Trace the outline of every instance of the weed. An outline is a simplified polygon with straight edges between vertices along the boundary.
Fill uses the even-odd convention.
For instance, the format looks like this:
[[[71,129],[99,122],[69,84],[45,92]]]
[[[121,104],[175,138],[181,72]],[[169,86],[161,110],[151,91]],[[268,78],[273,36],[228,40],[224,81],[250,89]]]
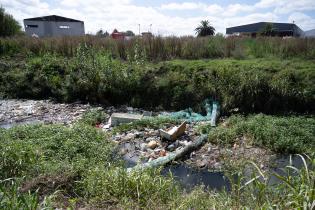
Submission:
[[[162,176],[159,171],[155,169],[138,172],[133,172],[128,174],[126,170],[121,168],[113,168],[109,170],[104,170],[104,168],[96,168],[89,172],[83,182],[83,185],[86,191],[86,196],[88,199],[100,204],[118,204],[122,202],[131,203],[135,206],[138,206],[142,208],[150,208],[158,205],[165,204],[170,200],[177,196],[179,192],[179,188],[173,181],[172,177],[167,178]]]
[[[226,126],[220,126],[211,131],[211,135],[209,135],[209,140],[214,143],[224,145],[242,144],[241,139],[247,138],[245,143],[261,147],[265,147],[279,153],[308,153],[313,151],[315,147],[314,137],[315,135],[315,121],[312,116],[306,117],[295,117],[297,116],[280,117],[270,116],[262,114],[244,117],[238,115],[230,117],[226,123]],[[199,128],[203,132],[208,132],[208,130],[204,128]]]
[[[227,113],[234,109],[238,109],[243,113],[262,112],[266,113],[309,112],[314,112],[315,103],[314,94],[315,87],[313,82],[315,78],[313,61],[303,60],[278,60],[274,59],[266,60],[227,60],[223,59],[207,61],[203,60],[193,61],[175,60],[170,62],[155,64],[145,64],[127,63],[111,59],[110,54],[102,54],[84,45],[77,50],[77,54],[71,59],[60,58],[55,55],[46,55],[42,57],[31,58],[19,64],[13,64],[5,60],[4,65],[0,65],[0,94],[4,97],[10,97],[44,99],[50,97],[56,100],[66,102],[79,100],[84,102],[108,104],[125,104],[133,106],[152,109],[158,107],[165,109],[177,110],[191,107],[201,112],[201,103],[206,98],[211,98],[219,101],[221,105],[221,113]]]
[[[82,117],[79,121],[81,123],[83,123],[89,125],[94,126],[101,123],[105,121],[108,116],[105,112],[100,110],[93,109],[84,113]]]

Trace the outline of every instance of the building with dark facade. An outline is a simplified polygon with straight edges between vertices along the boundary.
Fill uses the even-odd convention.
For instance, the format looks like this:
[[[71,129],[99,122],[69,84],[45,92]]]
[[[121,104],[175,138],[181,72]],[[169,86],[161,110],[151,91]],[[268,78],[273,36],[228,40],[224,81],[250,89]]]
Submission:
[[[296,24],[292,23],[281,23],[263,22],[260,22],[256,23],[226,28],[226,34],[229,35],[239,34],[242,35],[249,35],[255,37],[257,34],[261,33],[268,24],[272,25],[272,29],[273,31],[275,36],[282,36],[280,37],[286,36],[290,36],[299,37],[303,35],[303,30],[300,29]]]
[[[84,23],[83,21],[73,19],[55,15],[50,15],[52,16],[47,16],[39,17],[24,19],[24,23],[25,31],[28,36],[39,37],[47,37],[70,36],[80,36],[85,34]]]

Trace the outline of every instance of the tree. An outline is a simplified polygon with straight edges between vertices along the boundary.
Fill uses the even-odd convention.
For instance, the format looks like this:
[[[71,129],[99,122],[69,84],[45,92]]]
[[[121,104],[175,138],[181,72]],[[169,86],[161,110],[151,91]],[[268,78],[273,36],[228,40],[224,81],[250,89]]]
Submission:
[[[126,36],[135,36],[134,32],[130,30],[127,30],[125,33]]]
[[[103,30],[101,28],[98,32],[97,30],[96,36],[101,36],[99,37],[103,36]]]
[[[211,36],[213,36],[215,33],[215,28],[212,26],[210,24],[208,20],[202,20],[200,24],[195,30],[198,37]]]
[[[273,36],[277,33],[276,32],[275,28],[274,28],[272,23],[267,23],[261,31],[260,34],[264,36]]]
[[[106,31],[104,32],[101,28],[96,34],[96,36],[103,37],[108,37],[109,35],[110,34]]]
[[[14,19],[12,15],[6,13],[4,8],[0,7],[0,37],[4,37],[11,36],[21,33],[21,27],[19,23]]]

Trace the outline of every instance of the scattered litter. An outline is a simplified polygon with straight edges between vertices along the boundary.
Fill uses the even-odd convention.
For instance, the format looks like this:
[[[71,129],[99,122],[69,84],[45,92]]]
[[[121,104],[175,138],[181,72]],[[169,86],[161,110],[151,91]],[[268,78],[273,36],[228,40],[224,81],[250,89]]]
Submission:
[[[214,127],[216,126],[216,121],[219,115],[219,106],[218,102],[214,101],[213,104],[211,118],[211,126]]]
[[[177,138],[185,133],[186,127],[186,121],[185,121],[178,127],[176,126],[167,131],[166,131],[162,129],[159,130],[159,132],[161,137],[166,139],[169,140],[173,141],[177,139]]]
[[[103,129],[109,129],[111,126],[111,117],[110,117],[107,124],[103,126]]]
[[[114,113],[111,115],[110,122],[110,126],[116,126],[120,124],[133,122],[139,120],[143,118],[143,115],[134,114],[124,113]],[[108,123],[106,126],[107,127]]]
[[[158,146],[158,143],[154,140],[153,140],[149,142],[147,146],[149,147],[147,148],[154,149]]]
[[[143,111],[143,116],[148,117],[152,117],[152,111]]]

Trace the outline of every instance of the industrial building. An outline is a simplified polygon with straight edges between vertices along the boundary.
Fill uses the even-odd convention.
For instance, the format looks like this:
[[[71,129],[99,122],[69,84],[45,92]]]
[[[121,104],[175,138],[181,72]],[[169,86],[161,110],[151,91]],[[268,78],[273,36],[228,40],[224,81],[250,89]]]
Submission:
[[[273,34],[276,36],[285,37],[283,36],[288,36],[299,37],[303,35],[303,30],[300,29],[296,24],[292,23],[283,23],[263,22],[259,22],[257,23],[256,23],[226,28],[226,34],[229,35],[248,35],[254,37],[263,31],[265,27],[269,24],[270,25],[272,25]]]
[[[47,16],[39,17],[24,19],[24,25],[25,31],[28,36],[39,37],[49,37],[72,36],[80,36],[85,34],[84,23],[83,21],[73,19],[55,15],[50,15],[52,16]]]

